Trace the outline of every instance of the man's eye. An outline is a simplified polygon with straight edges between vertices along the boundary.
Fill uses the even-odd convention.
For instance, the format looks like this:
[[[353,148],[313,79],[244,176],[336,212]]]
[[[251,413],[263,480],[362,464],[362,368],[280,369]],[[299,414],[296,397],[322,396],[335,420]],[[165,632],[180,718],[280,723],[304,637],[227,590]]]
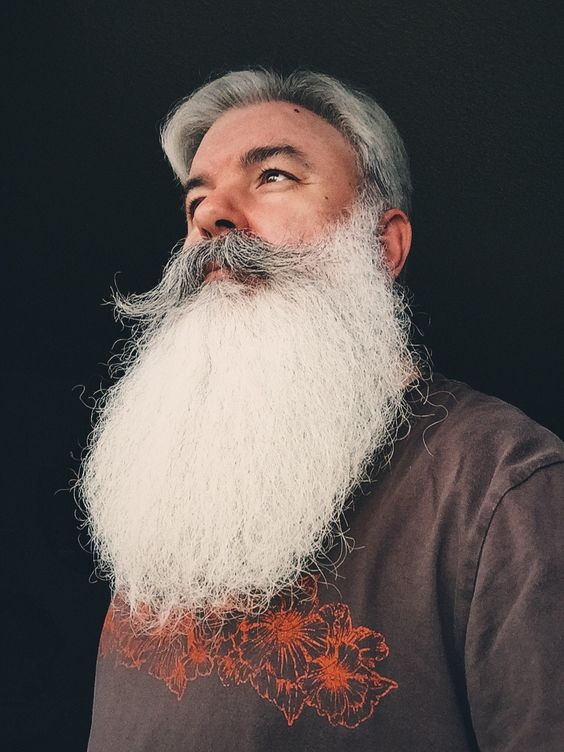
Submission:
[[[188,204],[188,215],[192,218],[193,218],[195,210],[199,204],[203,199],[203,197],[199,197],[194,199]]]
[[[285,180],[295,180],[294,176],[290,175],[290,174],[280,170],[276,169],[266,169],[261,172],[259,180],[264,183],[269,183],[282,182]]]

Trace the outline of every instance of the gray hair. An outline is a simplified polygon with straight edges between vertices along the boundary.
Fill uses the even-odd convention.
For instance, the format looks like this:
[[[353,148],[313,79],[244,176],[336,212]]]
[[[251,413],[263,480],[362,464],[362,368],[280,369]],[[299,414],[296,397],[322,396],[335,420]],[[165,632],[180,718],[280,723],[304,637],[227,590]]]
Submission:
[[[186,183],[194,155],[206,132],[221,115],[231,108],[272,101],[285,101],[302,106],[323,118],[343,134],[355,151],[364,190],[375,191],[384,202],[384,209],[396,207],[410,214],[411,181],[408,157],[403,141],[391,119],[373,99],[363,92],[349,88],[335,78],[317,72],[297,70],[286,76],[262,68],[230,72],[204,85],[178,104],[167,117],[161,132],[161,140],[164,151],[175,173],[182,184]]]

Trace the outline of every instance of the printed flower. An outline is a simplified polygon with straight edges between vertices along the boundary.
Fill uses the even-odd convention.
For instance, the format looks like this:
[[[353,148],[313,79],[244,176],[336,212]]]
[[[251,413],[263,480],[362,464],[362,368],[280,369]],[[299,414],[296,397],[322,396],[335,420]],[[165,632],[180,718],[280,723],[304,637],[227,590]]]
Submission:
[[[218,659],[218,667],[220,678],[225,685],[249,681],[260,696],[270,701],[283,712],[290,726],[303,710],[305,698],[297,683],[298,679],[307,673],[309,663],[316,656],[321,655],[326,651],[327,625],[316,610],[318,606],[316,581],[312,578],[306,578],[300,584],[304,597],[299,601],[279,599],[277,605],[259,617],[243,620],[222,645]]]
[[[219,677],[222,683],[225,687],[246,683],[249,679],[253,669],[250,665],[243,660],[236,638],[237,632],[240,628],[242,622],[236,621],[231,621],[224,625],[222,639],[217,648],[216,657],[216,662]]]
[[[195,680],[198,676],[206,676],[210,675],[213,669],[214,662],[212,652],[212,646],[209,638],[202,626],[192,620],[185,628],[185,632],[187,644],[187,659],[185,663],[186,674],[189,681]]]
[[[283,606],[278,610],[271,610],[256,620],[243,622],[236,637],[236,643],[239,648],[243,660],[257,671],[265,671],[276,677],[294,681],[306,673],[308,665],[313,658],[325,652],[328,628],[320,614],[307,609],[301,608],[291,609]]]
[[[180,701],[184,693],[187,682],[201,676],[209,675],[213,668],[213,661],[210,654],[208,642],[201,628],[190,618],[185,619],[179,626],[166,625],[149,633],[139,633],[135,631],[127,610],[117,598],[109,609],[100,645],[100,654],[104,655],[111,651],[116,652],[116,662],[126,667],[139,669],[145,663],[149,674],[163,681]]]
[[[297,682],[275,677],[275,676],[267,671],[251,676],[251,683],[259,695],[273,704],[283,713],[289,726],[291,726],[300,715],[305,704],[306,696],[299,686]]]
[[[363,626],[353,627],[349,606],[342,603],[333,603],[321,608],[320,612],[328,625],[329,631],[328,641],[334,646],[342,642],[352,645],[358,648],[360,652],[362,663],[369,668],[374,668],[375,664],[388,656],[389,649],[382,634]]]
[[[349,610],[345,604],[331,604],[320,609],[327,622],[329,648],[326,654],[313,660],[310,665],[308,675],[302,678],[298,684],[306,695],[306,703],[315,708],[318,714],[327,718],[332,725],[354,728],[371,716],[381,698],[397,687],[397,683],[378,674],[374,668],[375,663],[383,659],[388,652],[383,636],[365,627],[353,628]]]
[[[180,627],[171,632],[165,628],[161,630],[154,636],[147,639],[145,645],[145,654],[151,656],[148,662],[148,671],[150,675],[162,680],[171,691],[175,693],[178,699],[182,698],[188,681],[193,681],[199,676],[207,676],[212,672],[213,664],[209,643],[201,627],[190,619],[186,619]]]
[[[189,659],[186,635],[178,634],[172,636],[161,633],[150,638],[146,639],[143,646],[144,654],[147,660],[148,673],[152,676],[163,681],[168,688],[180,700],[184,693],[188,679],[186,671],[186,665]]]

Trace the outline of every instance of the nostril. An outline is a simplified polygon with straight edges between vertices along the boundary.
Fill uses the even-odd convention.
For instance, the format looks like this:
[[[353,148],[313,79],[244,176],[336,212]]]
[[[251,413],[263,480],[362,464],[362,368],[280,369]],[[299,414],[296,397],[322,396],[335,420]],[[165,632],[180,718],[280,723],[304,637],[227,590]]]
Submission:
[[[232,221],[225,219],[218,219],[215,223],[216,227],[220,228],[235,229],[235,225]]]

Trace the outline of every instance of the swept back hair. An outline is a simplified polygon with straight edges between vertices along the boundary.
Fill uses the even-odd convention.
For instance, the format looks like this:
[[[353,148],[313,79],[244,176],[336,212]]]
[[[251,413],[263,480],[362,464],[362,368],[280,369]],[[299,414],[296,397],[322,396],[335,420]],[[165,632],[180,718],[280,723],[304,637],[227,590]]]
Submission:
[[[221,115],[232,108],[273,101],[286,101],[306,108],[324,119],[341,132],[351,145],[356,155],[362,189],[376,193],[383,201],[384,209],[399,208],[409,215],[411,207],[411,181],[408,156],[402,139],[393,122],[380,106],[367,94],[349,87],[329,75],[306,70],[298,70],[284,76],[271,70],[261,68],[230,72],[204,85],[179,103],[167,116],[161,132],[161,140],[164,151],[175,173],[182,184],[186,182],[194,155],[206,132]]]

